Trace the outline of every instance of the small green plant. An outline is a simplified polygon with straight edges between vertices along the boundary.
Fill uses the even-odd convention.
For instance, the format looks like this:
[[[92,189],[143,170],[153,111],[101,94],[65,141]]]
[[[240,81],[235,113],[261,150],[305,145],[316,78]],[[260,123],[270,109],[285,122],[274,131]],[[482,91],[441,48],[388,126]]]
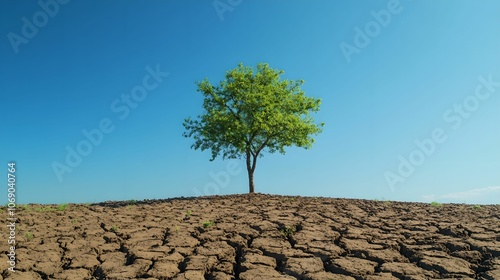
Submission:
[[[431,206],[436,207],[440,207],[443,205],[441,203],[434,201],[432,203],[431,201]]]
[[[280,233],[282,237],[287,238],[295,233],[296,230],[295,227],[285,227],[285,228],[280,230]]]
[[[118,228],[116,225],[114,225],[111,227],[111,231],[113,232],[117,232]]]
[[[133,205],[137,203],[138,202],[134,199],[132,199],[128,201],[129,206],[130,205]]]
[[[57,208],[58,211],[63,211],[67,209],[68,208],[68,204],[66,203],[62,204],[59,204]]]
[[[179,226],[175,226],[175,228],[174,228],[176,233],[179,232],[180,229]]]
[[[477,210],[481,209],[481,205],[473,205],[472,208],[473,209]]]
[[[78,223],[78,219],[74,218],[76,219],[71,220],[72,225],[73,224]]]
[[[192,214],[193,213],[192,210],[187,210],[186,213],[185,217],[186,216],[188,219]]]
[[[34,237],[32,233],[28,231],[28,232],[25,233],[26,240],[28,241],[32,239],[34,238],[32,237]]]
[[[203,224],[202,224],[204,228],[208,228],[211,227],[215,225],[215,222],[211,220],[203,222]]]
[[[24,210],[29,210],[29,205],[25,204],[19,204],[15,206],[17,207],[16,208],[20,209],[22,208]]]

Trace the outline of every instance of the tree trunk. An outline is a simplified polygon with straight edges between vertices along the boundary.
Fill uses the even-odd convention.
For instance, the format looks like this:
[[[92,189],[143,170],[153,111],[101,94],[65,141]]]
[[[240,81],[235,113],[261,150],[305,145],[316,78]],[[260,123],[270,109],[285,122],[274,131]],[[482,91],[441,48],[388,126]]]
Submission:
[[[248,171],[249,183],[249,193],[254,193],[254,176],[253,171],[249,169]]]
[[[249,182],[249,193],[254,193],[254,173],[256,165],[257,155],[253,156],[253,154],[249,151],[247,151],[246,156],[246,162],[248,174]]]

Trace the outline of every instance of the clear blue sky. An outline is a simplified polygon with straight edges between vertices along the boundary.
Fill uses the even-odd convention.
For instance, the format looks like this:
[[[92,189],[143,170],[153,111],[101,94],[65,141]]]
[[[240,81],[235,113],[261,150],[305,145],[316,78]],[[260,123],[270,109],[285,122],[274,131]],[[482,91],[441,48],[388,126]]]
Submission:
[[[196,92],[195,82],[207,77],[214,83],[220,81],[226,71],[242,63],[253,66],[262,61],[286,72],[283,78],[306,80],[303,88],[307,95],[323,98],[321,110],[314,118],[327,124],[311,150],[289,148],[286,155],[266,155],[258,161],[255,176],[257,192],[280,194],[417,201],[500,203],[500,22],[498,1],[419,1],[248,1],[218,1],[215,8],[212,1],[41,1],[45,8],[33,1],[2,1],[0,9],[1,32],[0,107],[2,126],[0,152],[2,178],[6,178],[7,163],[12,160],[17,163],[17,194],[19,203],[90,202],[217,194],[244,193],[248,191],[246,168],[242,160],[209,162],[210,153],[191,150],[192,140],[183,138],[182,119],[202,113],[200,94]],[[106,132],[92,144],[81,131],[94,132],[102,127]],[[79,161],[67,153],[78,148],[85,154]],[[416,139],[425,144],[419,148]],[[129,99],[133,92],[137,100]]]

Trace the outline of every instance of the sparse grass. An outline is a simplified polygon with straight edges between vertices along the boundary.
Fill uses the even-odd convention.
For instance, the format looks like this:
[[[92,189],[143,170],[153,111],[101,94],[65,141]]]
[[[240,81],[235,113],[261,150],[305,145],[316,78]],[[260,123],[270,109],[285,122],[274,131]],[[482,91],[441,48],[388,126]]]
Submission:
[[[477,210],[481,209],[481,205],[475,205],[471,206],[472,209]]]
[[[188,210],[187,209],[186,214],[185,216],[188,218],[191,217],[192,213],[193,213],[192,210]]]
[[[434,201],[430,203],[431,206],[436,207],[440,207],[443,205],[441,203]]]
[[[57,210],[49,206],[44,206],[46,207],[39,207],[31,208],[36,212],[47,212],[53,211]]]
[[[24,210],[28,211],[32,210],[36,212],[46,212],[59,211],[63,211],[67,209],[68,209],[69,205],[66,203],[62,204],[59,204],[56,209],[52,206],[50,206],[32,207],[31,208],[27,205],[23,205]]]
[[[63,211],[67,209],[69,205],[66,203],[62,203],[64,204],[59,204],[57,208],[58,211]]]
[[[28,241],[32,239],[33,239],[34,235],[30,232],[29,231],[25,233],[26,240]]]
[[[22,209],[27,211],[31,210],[30,209],[29,205],[25,204],[17,204],[16,207],[18,209]]]
[[[174,229],[176,233],[179,232],[180,229],[179,226],[175,226],[175,228]]]
[[[282,237],[287,238],[295,233],[296,230],[295,227],[285,227],[285,228],[280,230],[280,233]]]
[[[372,199],[374,200],[372,201],[379,202],[383,203],[383,205],[388,206],[392,204],[393,203],[389,200],[382,197],[381,199],[375,198],[376,199]]]
[[[76,219],[71,220],[72,225],[73,224],[78,223],[78,219],[74,218]]]
[[[211,220],[203,222],[203,224],[202,224],[204,228],[208,228],[211,227],[215,225],[215,222]]]
[[[114,225],[111,227],[111,231],[113,232],[117,232],[118,228],[116,225]]]

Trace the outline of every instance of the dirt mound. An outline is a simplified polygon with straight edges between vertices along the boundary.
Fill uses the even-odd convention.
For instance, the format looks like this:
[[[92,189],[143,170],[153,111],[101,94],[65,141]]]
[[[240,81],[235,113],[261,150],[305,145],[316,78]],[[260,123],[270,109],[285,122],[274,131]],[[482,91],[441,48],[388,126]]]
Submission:
[[[7,241],[4,246],[0,268],[2,272],[0,279],[210,279],[218,280],[241,279],[368,279],[500,279],[500,206],[475,206],[456,204],[433,205],[420,203],[381,202],[363,200],[295,197],[255,194],[206,197],[207,198],[113,202],[91,205],[71,205],[58,209],[32,205],[16,210],[17,226],[16,273],[8,272]],[[0,231],[4,237],[9,236],[8,228],[4,226]]]

